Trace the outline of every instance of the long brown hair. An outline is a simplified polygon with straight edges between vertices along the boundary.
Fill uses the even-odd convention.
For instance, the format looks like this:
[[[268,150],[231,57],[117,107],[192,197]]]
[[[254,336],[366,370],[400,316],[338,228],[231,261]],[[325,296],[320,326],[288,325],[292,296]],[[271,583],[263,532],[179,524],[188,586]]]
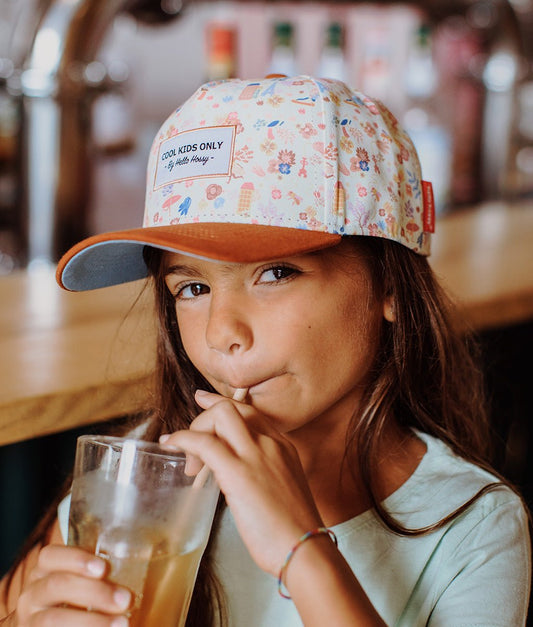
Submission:
[[[377,499],[373,465],[386,422],[393,416],[402,427],[419,429],[444,441],[460,456],[494,472],[490,466],[490,432],[481,371],[478,366],[476,346],[464,326],[458,323],[453,305],[439,285],[427,260],[401,245],[385,239],[369,237],[352,237],[355,249],[366,261],[371,274],[372,287],[379,298],[389,297],[394,307],[394,322],[384,321],[381,342],[361,407],[351,420],[346,451],[357,449],[358,467],[350,469],[362,478],[370,500],[383,523],[394,532],[404,535],[420,535],[445,524],[456,516],[485,491],[501,484],[498,480],[485,487],[459,509],[425,529],[407,529],[391,516]],[[148,420],[145,438],[156,441],[161,434],[186,428],[200,411],[194,400],[194,391],[199,388],[213,389],[189,361],[182,344],[175,314],[175,303],[165,284],[161,250],[147,247],[144,253],[145,261],[153,281],[158,322],[156,405]],[[224,601],[213,573],[210,542],[201,564],[187,622],[187,627],[201,627],[224,622]]]
[[[384,524],[391,530],[402,535],[421,535],[443,526],[466,509],[483,493],[508,483],[491,466],[494,439],[489,419],[479,348],[471,331],[460,317],[455,306],[439,284],[426,258],[393,241],[370,237],[357,237],[357,250],[365,257],[371,274],[374,291],[379,299],[389,297],[394,310],[393,323],[384,322],[381,344],[373,369],[373,376],[359,411],[352,419],[347,448],[356,447],[358,463],[357,473],[361,477],[373,507]],[[492,473],[498,480],[486,485],[469,500],[442,519],[427,527],[419,529],[407,529],[390,515],[376,496],[376,474],[373,462],[376,458],[383,429],[392,416],[403,428],[414,428],[438,438],[450,446],[456,454]]]

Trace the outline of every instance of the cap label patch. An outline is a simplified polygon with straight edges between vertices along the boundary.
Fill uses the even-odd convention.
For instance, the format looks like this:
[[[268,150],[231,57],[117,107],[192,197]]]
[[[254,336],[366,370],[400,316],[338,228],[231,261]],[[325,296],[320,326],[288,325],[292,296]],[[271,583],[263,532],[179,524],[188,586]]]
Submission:
[[[424,232],[433,233],[435,232],[435,208],[432,184],[429,182],[422,180],[423,206],[423,226]]]
[[[154,182],[154,189],[185,179],[219,176],[230,176],[234,149],[235,126],[220,126],[218,127],[207,127],[179,133],[160,143]]]

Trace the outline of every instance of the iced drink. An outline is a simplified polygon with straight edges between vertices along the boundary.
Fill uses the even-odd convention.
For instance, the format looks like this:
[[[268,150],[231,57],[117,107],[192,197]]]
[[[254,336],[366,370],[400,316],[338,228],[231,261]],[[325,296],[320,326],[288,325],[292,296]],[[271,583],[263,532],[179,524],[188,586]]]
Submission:
[[[185,457],[156,451],[158,445],[131,443],[127,455],[121,454],[122,441],[115,438],[112,444],[106,442],[107,452],[98,449],[99,461],[88,462],[86,453],[80,452],[80,447],[88,448],[87,442],[79,443],[70,512],[68,543],[88,550],[108,559],[110,566],[109,579],[132,590],[135,598],[130,617],[131,627],[182,627],[185,623],[200,560],[206,545],[218,496],[218,488],[209,474],[198,481],[184,474]]]

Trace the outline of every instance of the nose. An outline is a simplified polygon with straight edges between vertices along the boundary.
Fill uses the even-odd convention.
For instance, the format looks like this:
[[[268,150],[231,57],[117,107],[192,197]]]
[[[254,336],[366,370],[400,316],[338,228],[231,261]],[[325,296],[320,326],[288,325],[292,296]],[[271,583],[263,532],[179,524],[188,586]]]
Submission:
[[[213,295],[210,305],[209,317],[206,329],[206,341],[209,348],[223,354],[238,354],[247,350],[253,345],[253,333],[249,320],[250,312],[245,300],[239,298],[234,294]]]

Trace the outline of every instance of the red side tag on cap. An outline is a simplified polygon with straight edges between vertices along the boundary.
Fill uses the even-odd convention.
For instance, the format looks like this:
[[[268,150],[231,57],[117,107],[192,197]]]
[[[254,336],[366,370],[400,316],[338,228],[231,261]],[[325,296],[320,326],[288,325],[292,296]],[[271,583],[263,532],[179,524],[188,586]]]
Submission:
[[[435,210],[433,190],[431,182],[425,181],[421,181],[423,198],[423,224],[424,232],[435,233]]]

